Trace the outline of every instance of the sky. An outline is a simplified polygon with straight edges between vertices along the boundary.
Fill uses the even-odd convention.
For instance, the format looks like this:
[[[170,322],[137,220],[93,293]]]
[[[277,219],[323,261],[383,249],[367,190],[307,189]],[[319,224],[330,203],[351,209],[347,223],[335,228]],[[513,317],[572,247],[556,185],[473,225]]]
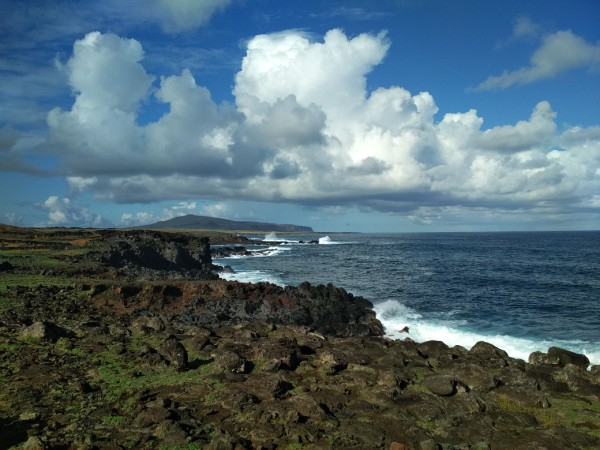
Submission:
[[[347,0],[102,0],[0,0],[0,201],[0,223],[27,226],[123,227],[147,224],[187,214],[310,226],[321,231],[407,232],[551,230],[600,230],[600,3],[596,0]]]

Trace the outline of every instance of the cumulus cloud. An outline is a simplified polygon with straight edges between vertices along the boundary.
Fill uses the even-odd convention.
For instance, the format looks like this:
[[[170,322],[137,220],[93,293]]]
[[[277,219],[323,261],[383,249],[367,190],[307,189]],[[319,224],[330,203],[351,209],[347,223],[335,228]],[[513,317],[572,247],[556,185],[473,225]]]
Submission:
[[[67,197],[59,197],[54,195],[48,197],[41,206],[48,214],[48,220],[47,224],[50,226],[71,226],[100,227],[109,225],[101,216],[93,213],[86,207],[81,205]]]
[[[233,89],[235,104],[215,104],[208,89],[198,84],[189,70],[157,80],[144,69],[142,46],[136,41],[109,34],[92,33],[75,43],[73,55],[64,67],[76,97],[71,110],[55,109],[47,116],[51,134],[47,147],[59,157],[73,192],[90,191],[103,200],[124,203],[187,199],[282,201],[324,207],[351,206],[410,215],[413,220],[426,224],[460,209],[553,211],[595,208],[600,176],[594,168],[600,167],[600,137],[597,127],[557,131],[555,112],[546,100],[533,105],[529,119],[487,129],[477,111],[447,112],[436,122],[437,106],[431,94],[424,92],[414,94],[397,85],[367,91],[367,75],[383,61],[391,44],[384,33],[350,37],[339,30],[330,31],[320,40],[296,30],[251,38]],[[121,223],[128,224],[160,220],[191,211],[189,203],[165,209],[160,217],[139,213],[125,213]],[[152,123],[139,123],[139,112],[149,99],[164,104],[168,110]],[[56,207],[55,221],[61,221],[60,209]],[[547,43],[546,48],[557,49],[557,45]]]
[[[568,30],[550,34],[544,37],[542,44],[534,53],[531,58],[528,66],[512,71],[505,70],[501,75],[491,76],[484,81],[474,89],[478,90],[505,89],[512,86],[525,84],[548,78],[552,78],[565,71],[578,68],[588,68],[595,69],[600,67],[600,43],[592,44]]]

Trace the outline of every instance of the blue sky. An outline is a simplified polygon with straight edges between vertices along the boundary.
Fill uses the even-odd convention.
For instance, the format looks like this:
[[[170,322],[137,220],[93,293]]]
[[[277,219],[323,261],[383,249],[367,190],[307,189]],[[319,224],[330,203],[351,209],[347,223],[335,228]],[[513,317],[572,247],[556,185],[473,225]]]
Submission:
[[[450,231],[599,229],[600,220],[600,3],[596,1],[470,1],[416,0],[348,1],[202,0],[0,1],[0,222],[31,226],[128,226],[149,223],[185,214],[211,215],[223,218],[300,224],[327,231]]]

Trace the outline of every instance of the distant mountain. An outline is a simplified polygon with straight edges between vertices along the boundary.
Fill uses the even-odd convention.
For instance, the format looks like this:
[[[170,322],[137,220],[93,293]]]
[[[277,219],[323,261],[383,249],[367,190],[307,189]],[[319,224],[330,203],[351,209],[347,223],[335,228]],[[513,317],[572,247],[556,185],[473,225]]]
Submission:
[[[311,227],[287,224],[277,224],[256,222],[244,221],[236,221],[212,217],[192,215],[191,214],[163,221],[160,221],[153,224],[137,227],[141,229],[193,229],[216,230],[225,230],[279,232],[314,232]]]

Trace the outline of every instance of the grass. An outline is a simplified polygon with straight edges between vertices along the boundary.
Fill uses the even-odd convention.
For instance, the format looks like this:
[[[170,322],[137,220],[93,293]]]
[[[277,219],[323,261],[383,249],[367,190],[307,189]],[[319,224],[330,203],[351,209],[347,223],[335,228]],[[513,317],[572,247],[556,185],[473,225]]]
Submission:
[[[122,426],[125,422],[126,421],[124,416],[118,415],[110,415],[110,416],[103,417],[102,422],[106,425],[117,427]]]
[[[511,400],[503,399],[496,402],[496,407],[501,410],[509,412],[525,413],[534,417],[543,425],[550,428],[558,427],[571,428],[576,428],[586,433],[595,437],[600,437],[600,401],[587,401],[575,399],[567,399],[555,397],[549,398],[551,406],[548,408],[538,408],[521,404]]]
[[[68,262],[63,260],[64,256],[70,256],[77,254],[85,253],[86,250],[80,249],[76,251],[62,251],[58,252],[50,249],[29,249],[25,250],[0,250],[0,260],[9,262],[17,267],[34,267],[46,269],[54,269],[68,267]]]
[[[291,443],[286,446],[287,450],[301,450],[306,447],[301,443]]]
[[[0,279],[0,292],[6,292],[7,288],[11,286],[22,286],[26,287],[47,286],[68,286],[73,284],[73,280],[58,276],[52,276],[37,274],[22,274],[6,273]]]
[[[110,346],[94,358],[99,366],[97,370],[96,382],[101,386],[104,396],[111,401],[116,401],[145,389],[154,389],[164,386],[178,386],[192,384],[205,384],[211,386],[211,390],[204,399],[205,403],[216,403],[218,395],[227,389],[225,384],[206,377],[213,372],[209,363],[200,365],[198,369],[177,372],[165,365],[158,365],[141,367],[132,360],[129,352],[134,351],[141,343],[140,339],[136,339],[128,345],[129,350],[124,353],[120,353],[117,346]]]
[[[192,443],[191,443],[186,446],[170,446],[162,444],[158,446],[159,450],[201,450],[201,448],[198,444]]]

